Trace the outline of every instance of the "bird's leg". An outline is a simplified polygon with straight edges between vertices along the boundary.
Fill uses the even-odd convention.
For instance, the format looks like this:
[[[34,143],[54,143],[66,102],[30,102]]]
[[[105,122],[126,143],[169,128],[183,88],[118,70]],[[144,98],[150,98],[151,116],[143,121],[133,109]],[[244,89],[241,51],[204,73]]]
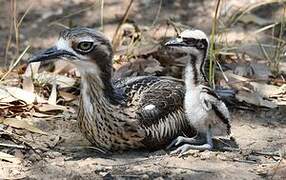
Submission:
[[[186,154],[190,149],[199,150],[209,150],[213,149],[213,145],[212,136],[211,128],[210,127],[207,131],[206,136],[206,141],[207,141],[206,143],[201,145],[185,144],[179,147],[175,150],[170,153],[172,154],[178,154],[179,152],[179,157]]]
[[[189,137],[179,136],[172,141],[167,147],[167,149],[169,149],[174,146],[176,146],[182,143],[195,144],[201,144],[205,143],[206,139],[205,140],[205,135],[201,133],[197,132],[199,133],[194,137],[190,138]]]

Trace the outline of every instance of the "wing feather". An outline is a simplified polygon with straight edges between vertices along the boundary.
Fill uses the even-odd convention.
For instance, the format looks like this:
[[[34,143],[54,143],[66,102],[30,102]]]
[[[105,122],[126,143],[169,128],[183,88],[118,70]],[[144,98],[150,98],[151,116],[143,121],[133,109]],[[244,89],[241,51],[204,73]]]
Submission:
[[[126,104],[136,115],[135,119],[138,119],[141,126],[146,130],[147,134],[146,138],[144,139],[144,143],[151,147],[156,144],[157,147],[166,145],[166,143],[170,143],[172,139],[179,135],[185,134],[189,136],[193,136],[195,132],[189,125],[185,118],[185,114],[183,110],[183,103],[185,92],[184,84],[180,81],[175,80],[174,78],[150,76],[141,77],[131,78],[124,80],[124,83],[117,86],[125,97]]]
[[[230,114],[228,109],[225,104],[217,94],[208,87],[204,86],[203,85],[201,94],[200,96],[203,103],[203,107],[205,107],[205,110],[210,111],[208,110],[213,110],[215,113],[227,127],[228,134],[230,134],[230,127],[231,129],[230,122]]]

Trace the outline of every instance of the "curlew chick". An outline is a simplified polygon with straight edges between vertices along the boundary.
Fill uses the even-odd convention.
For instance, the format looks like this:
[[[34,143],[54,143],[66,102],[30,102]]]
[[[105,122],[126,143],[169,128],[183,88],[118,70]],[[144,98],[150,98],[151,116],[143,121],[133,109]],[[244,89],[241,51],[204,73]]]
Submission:
[[[177,137],[168,147],[176,146],[182,143],[185,143],[171,153],[178,153],[182,155],[190,149],[205,150],[211,150],[213,147],[212,136],[224,136],[230,134],[230,117],[228,109],[224,103],[212,89],[205,85],[207,81],[204,71],[204,67],[209,45],[208,39],[204,32],[197,30],[184,30],[178,38],[168,41],[165,45],[179,52],[187,54],[190,58],[187,62],[184,75],[185,80],[186,92],[184,100],[184,108],[189,124],[197,130],[197,134],[195,138],[190,138],[181,136]]]

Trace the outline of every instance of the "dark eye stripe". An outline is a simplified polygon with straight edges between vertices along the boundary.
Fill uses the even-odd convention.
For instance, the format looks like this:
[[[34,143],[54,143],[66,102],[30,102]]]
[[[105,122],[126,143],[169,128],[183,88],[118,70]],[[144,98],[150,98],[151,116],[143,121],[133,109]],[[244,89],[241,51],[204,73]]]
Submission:
[[[194,46],[199,49],[204,49],[209,46],[208,45],[208,44],[206,40],[204,39],[197,39],[193,38],[181,37],[183,39],[184,43],[185,43],[189,46]]]
[[[196,44],[198,40],[193,38],[183,38],[183,41],[187,44],[192,45]]]

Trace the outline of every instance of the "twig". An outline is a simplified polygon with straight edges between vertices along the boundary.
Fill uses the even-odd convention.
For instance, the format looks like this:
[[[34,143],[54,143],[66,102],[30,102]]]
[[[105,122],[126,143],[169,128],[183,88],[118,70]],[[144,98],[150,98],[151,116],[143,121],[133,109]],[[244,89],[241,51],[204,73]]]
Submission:
[[[58,26],[64,28],[65,29],[69,29],[69,27],[61,23],[57,22],[54,23],[50,25],[53,25]]]
[[[275,166],[273,174],[270,179],[272,180],[276,174],[279,167],[282,161],[282,158],[281,158],[278,163],[276,167]]]
[[[103,12],[104,8],[104,0],[101,0],[101,9],[100,13],[101,11],[101,16],[100,21],[101,31],[104,31],[104,10]]]
[[[16,61],[10,69],[4,74],[0,80],[0,82],[4,80],[11,71],[15,68],[22,58],[27,51],[30,47],[30,46],[29,44],[17,59]]]
[[[155,17],[154,20],[155,21],[153,21],[151,26],[154,26],[156,23],[160,14],[162,5],[162,0],[160,0],[159,6]]]
[[[33,1],[26,10],[23,15],[20,19],[18,23],[17,24],[17,28],[19,28],[22,23],[22,22],[32,7],[33,5]]]
[[[178,36],[182,30],[177,24],[170,19],[168,19],[167,22],[168,27],[170,24],[174,29],[177,35]]]
[[[231,159],[231,161],[236,162],[244,163],[251,164],[257,164],[257,162],[250,160],[236,159]]]
[[[280,157],[279,153],[275,152],[269,152],[257,151],[253,150],[251,153],[251,154],[264,156],[279,157]]]
[[[110,166],[115,167],[126,166],[130,165],[141,164],[143,162],[145,162],[153,160],[159,160],[157,159],[163,160],[164,157],[162,156],[155,156],[157,157],[152,157],[140,160],[138,160],[130,162],[118,164],[112,164],[114,165],[106,164],[101,164],[99,165],[106,166]]]
[[[9,34],[5,49],[5,67],[7,67],[8,61],[7,63],[8,59],[8,51],[9,51],[12,39],[13,23],[13,14],[12,16],[13,12],[13,1],[10,1],[11,4],[9,5],[11,6],[10,9],[10,27]]]
[[[171,166],[166,166],[159,164],[158,165],[164,168],[173,169],[177,169],[190,170],[190,171],[202,173],[202,172],[205,173],[216,173],[214,171],[210,171],[198,169],[188,168],[181,167]]]
[[[13,22],[15,34],[16,48],[16,54],[18,57],[19,53],[19,31],[17,19],[17,1],[15,0],[11,1],[13,2]]]
[[[119,23],[115,31],[112,41],[113,48],[116,49],[117,47],[115,46],[117,41],[117,37],[120,29],[121,27],[126,21],[129,15],[131,7],[134,1],[135,0],[130,0],[130,1],[126,10],[125,11],[124,15],[121,22]]]
[[[112,154],[109,152],[93,146],[86,146],[86,148],[95,150],[101,152],[99,153],[108,154]]]
[[[15,144],[0,143],[0,146],[8,147],[12,148],[25,149],[26,149],[26,147],[22,145],[15,145],[17,144],[13,145]]]
[[[59,22],[72,16],[80,14],[84,12],[97,6],[98,6],[97,2],[95,5],[89,6],[87,8],[81,9],[72,13],[68,14],[67,15],[53,21],[48,24],[48,26],[54,25],[55,24]]]
[[[225,74],[222,68],[220,63],[217,61],[216,62],[220,70],[221,71],[224,78],[227,83],[229,80]]]
[[[28,141],[27,139],[23,137],[13,133],[9,132],[6,130],[4,130],[2,129],[3,132],[0,132],[0,134],[8,135],[11,139],[12,141],[16,143],[20,143],[34,151],[34,152],[40,156],[42,155],[40,153],[35,150],[38,149],[42,151],[46,151],[49,149],[45,148],[37,147],[33,147]]]

